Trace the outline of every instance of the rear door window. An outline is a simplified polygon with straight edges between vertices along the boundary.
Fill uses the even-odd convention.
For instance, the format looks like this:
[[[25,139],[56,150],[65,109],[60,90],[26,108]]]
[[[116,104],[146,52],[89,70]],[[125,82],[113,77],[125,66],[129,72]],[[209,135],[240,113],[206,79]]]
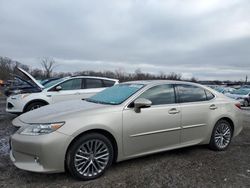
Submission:
[[[72,79],[67,81],[66,81],[60,84],[59,84],[62,88],[62,90],[76,90],[81,89],[82,79]]]
[[[94,79],[86,78],[85,81],[85,88],[87,89],[96,88],[100,88],[104,87],[103,84],[103,83],[101,79]]]
[[[192,85],[182,84],[178,84],[177,86],[178,92],[178,96],[179,102],[183,103],[192,102],[206,101],[207,99],[207,97],[204,89],[200,87]]]
[[[104,87],[110,87],[114,85],[115,83],[115,81],[107,80],[103,80]]]

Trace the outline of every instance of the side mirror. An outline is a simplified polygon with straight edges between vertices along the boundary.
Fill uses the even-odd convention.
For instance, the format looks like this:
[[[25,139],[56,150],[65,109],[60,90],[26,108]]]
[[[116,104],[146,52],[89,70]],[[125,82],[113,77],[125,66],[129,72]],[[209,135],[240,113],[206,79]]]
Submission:
[[[134,108],[135,112],[139,113],[141,108],[149,108],[152,104],[153,103],[149,100],[144,98],[139,98],[135,100],[134,103]]]
[[[62,88],[59,84],[58,86],[56,86],[55,90],[58,91],[62,90]]]

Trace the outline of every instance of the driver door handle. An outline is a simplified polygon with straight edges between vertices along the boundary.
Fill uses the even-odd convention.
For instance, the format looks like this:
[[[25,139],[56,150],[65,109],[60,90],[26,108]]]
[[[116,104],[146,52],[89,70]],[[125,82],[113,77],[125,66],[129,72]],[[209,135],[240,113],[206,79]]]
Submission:
[[[175,108],[171,108],[168,112],[170,114],[176,114],[180,112],[180,111]]]

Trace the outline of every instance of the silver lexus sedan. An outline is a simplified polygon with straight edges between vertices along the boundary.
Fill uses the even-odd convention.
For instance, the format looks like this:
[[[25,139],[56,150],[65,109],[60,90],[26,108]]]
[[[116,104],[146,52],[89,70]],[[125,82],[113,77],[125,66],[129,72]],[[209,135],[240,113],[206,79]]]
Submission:
[[[200,144],[207,144],[211,149],[220,151],[227,149],[233,137],[239,134],[242,129],[242,114],[239,103],[207,87],[194,83],[174,81],[134,81],[120,84],[107,89],[86,100],[70,101],[47,106],[24,114],[13,120],[13,125],[21,128],[11,137],[11,147],[10,156],[15,166],[28,171],[50,173],[67,171],[75,177],[82,180],[94,179],[102,175],[112,163],[158,152]]]

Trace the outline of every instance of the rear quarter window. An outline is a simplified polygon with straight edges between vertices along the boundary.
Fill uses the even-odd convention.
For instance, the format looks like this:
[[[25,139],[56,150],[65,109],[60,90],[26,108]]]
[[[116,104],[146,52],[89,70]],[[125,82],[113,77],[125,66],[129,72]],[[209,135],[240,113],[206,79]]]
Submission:
[[[114,85],[115,83],[115,81],[107,80],[103,80],[104,87],[110,87]]]
[[[207,100],[211,100],[215,97],[210,91],[206,90],[205,91],[206,94]]]

